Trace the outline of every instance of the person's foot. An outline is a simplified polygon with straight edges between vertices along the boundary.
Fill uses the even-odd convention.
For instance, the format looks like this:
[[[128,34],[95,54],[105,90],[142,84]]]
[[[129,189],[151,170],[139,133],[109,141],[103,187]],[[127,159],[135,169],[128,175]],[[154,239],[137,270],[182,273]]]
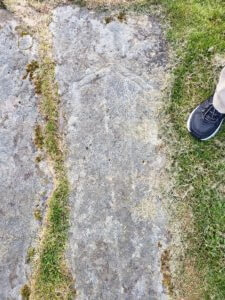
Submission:
[[[213,102],[213,97],[211,97],[202,103],[192,111],[187,122],[187,126],[188,130],[192,135],[198,139],[203,140],[208,140],[214,136],[219,130],[222,124],[225,117],[225,114],[223,114],[217,111],[213,105],[212,100]]]

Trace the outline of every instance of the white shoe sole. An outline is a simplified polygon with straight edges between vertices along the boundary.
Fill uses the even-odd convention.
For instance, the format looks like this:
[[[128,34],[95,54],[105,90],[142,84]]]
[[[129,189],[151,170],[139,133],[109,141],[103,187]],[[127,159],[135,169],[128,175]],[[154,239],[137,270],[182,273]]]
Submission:
[[[209,137],[202,139],[199,140],[206,141],[210,139],[215,136],[220,129],[224,120],[225,119],[222,119],[219,126],[218,127]],[[190,125],[190,123],[192,116],[196,110],[197,110],[199,106],[198,107],[197,106],[195,110],[193,110],[193,111],[190,115],[187,121],[187,128],[189,132],[191,132]]]

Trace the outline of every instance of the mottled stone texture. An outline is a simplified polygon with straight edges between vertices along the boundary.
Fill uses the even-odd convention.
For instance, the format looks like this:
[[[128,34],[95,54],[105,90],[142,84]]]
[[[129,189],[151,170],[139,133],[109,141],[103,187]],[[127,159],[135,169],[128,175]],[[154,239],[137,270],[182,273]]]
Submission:
[[[38,205],[41,198],[46,197],[46,191],[51,189],[45,170],[45,166],[38,166],[35,163],[36,151],[33,141],[34,137],[34,127],[38,117],[37,98],[35,97],[33,88],[28,78],[23,80],[27,64],[35,57],[35,52],[32,46],[32,38],[28,37],[30,47],[19,47],[21,38],[26,39],[17,35],[16,29],[20,24],[15,21],[7,11],[0,10],[0,195],[1,199],[0,204],[0,300],[6,300],[20,299],[20,290],[22,286],[26,281],[29,268],[25,262],[28,248],[30,247],[38,228],[38,224],[33,215],[35,206]]]
[[[57,64],[56,75],[62,100],[61,107],[61,129],[65,136],[68,173],[71,184],[71,193],[70,197],[71,213],[70,245],[68,252],[68,258],[76,281],[77,299],[96,299],[110,300],[117,299],[138,300],[168,299],[162,284],[162,275],[160,271],[160,250],[158,246],[167,242],[166,227],[167,221],[158,184],[165,165],[165,159],[160,150],[161,142],[158,136],[158,125],[157,112],[162,100],[162,90],[166,81],[166,67],[167,59],[165,39],[159,20],[150,16],[124,16],[113,11],[109,19],[107,15],[73,7],[60,7],[55,10],[51,27],[53,33],[54,49]]]

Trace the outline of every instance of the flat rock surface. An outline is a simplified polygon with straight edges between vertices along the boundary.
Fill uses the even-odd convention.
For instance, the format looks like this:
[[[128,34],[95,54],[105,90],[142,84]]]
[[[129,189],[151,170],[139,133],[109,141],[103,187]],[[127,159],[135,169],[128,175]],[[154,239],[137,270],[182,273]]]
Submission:
[[[167,219],[159,189],[159,183],[165,167],[165,158],[161,150],[161,143],[158,133],[158,110],[162,104],[162,90],[166,84],[167,72],[167,49],[162,28],[159,21],[153,16],[136,16],[132,14],[128,16],[114,12],[109,15],[75,7],[59,7],[54,11],[51,29],[53,34],[54,50],[56,61],[56,76],[61,97],[61,129],[64,134],[67,152],[67,164],[71,190],[70,200],[71,212],[70,245],[68,251],[68,259],[76,281],[77,299],[107,299],[148,300],[169,298],[162,283],[162,277],[160,264],[161,252],[159,245],[167,245]]]
[[[26,67],[29,62],[35,58],[35,51],[31,36],[23,37],[17,34],[16,30],[19,25],[8,12],[0,9],[0,193],[1,197],[0,206],[0,300],[7,300],[20,299],[20,290],[22,285],[26,283],[29,270],[26,260],[27,252],[33,241],[38,229],[38,222],[34,218],[34,210],[36,206],[40,204],[40,200],[44,201],[51,188],[49,177],[46,173],[46,166],[36,165],[35,160],[37,155],[34,143],[34,128],[38,118],[37,98],[35,96],[33,87],[28,78],[22,79],[26,73]]]

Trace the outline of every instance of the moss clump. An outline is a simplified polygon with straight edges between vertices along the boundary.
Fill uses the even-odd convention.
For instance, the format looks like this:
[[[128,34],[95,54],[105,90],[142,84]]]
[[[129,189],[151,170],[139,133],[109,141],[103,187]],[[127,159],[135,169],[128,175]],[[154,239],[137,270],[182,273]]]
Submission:
[[[34,61],[32,61],[27,65],[26,69],[26,73],[24,77],[22,78],[25,79],[29,76],[29,79],[32,80],[34,79],[34,75],[36,71],[39,67],[39,66],[38,62],[33,60]]]
[[[34,84],[35,92],[37,94],[41,94],[41,80],[38,75],[37,75],[34,81],[33,80]]]
[[[126,16],[125,12],[122,12],[122,11],[118,14],[117,19],[121,22],[125,22],[126,20]]]
[[[34,142],[37,148],[42,149],[44,144],[44,138],[41,126],[39,125],[38,124],[35,128],[35,135]]]
[[[21,295],[23,300],[29,300],[31,294],[31,290],[29,286],[26,284],[21,288],[20,293]]]
[[[105,23],[108,24],[114,20],[112,16],[106,16],[105,19]]]
[[[29,75],[29,79],[34,82],[35,93],[37,94],[41,94],[41,80],[38,71],[39,67],[39,63],[37,61],[33,61],[27,65],[26,69],[26,73],[23,78],[24,79],[26,79]]]
[[[162,254],[161,257],[161,270],[163,277],[163,283],[165,287],[166,287],[172,297],[173,294],[173,291],[174,287],[172,281],[172,277],[170,267],[170,251],[167,249],[165,249]]]
[[[35,163],[40,163],[43,159],[44,158],[40,155],[38,156],[37,156],[35,160],[37,162]]]
[[[0,0],[0,9],[7,9],[6,6],[2,0]]]
[[[41,221],[42,221],[42,214],[40,209],[36,208],[34,212],[34,216],[36,220]]]
[[[32,260],[35,254],[35,248],[31,247],[30,247],[27,252],[26,261],[26,263],[30,263]]]

